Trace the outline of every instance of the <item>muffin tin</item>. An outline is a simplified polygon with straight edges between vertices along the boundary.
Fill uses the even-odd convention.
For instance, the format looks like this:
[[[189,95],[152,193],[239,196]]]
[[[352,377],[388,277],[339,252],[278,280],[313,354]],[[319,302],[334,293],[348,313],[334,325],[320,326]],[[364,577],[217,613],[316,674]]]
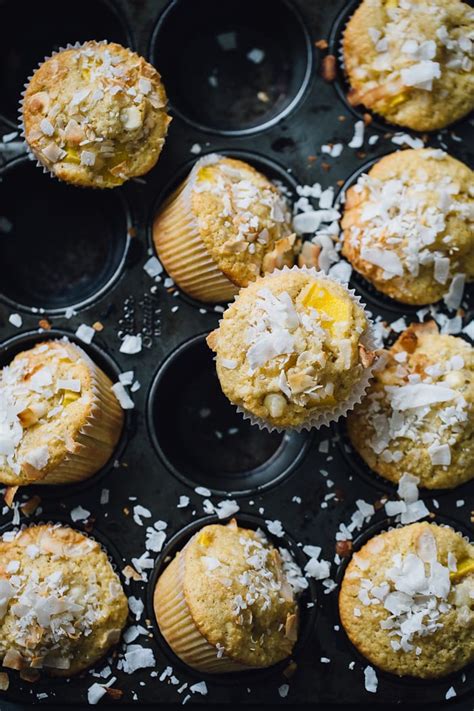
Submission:
[[[267,0],[214,3],[207,0],[140,0],[97,0],[81,4],[80,14],[69,19],[55,0],[28,9],[28,22],[38,30],[26,42],[20,6],[10,0],[0,0],[0,17],[8,17],[9,30],[0,51],[0,149],[0,366],[10,361],[18,350],[44,338],[66,335],[79,343],[115,381],[118,373],[133,370],[142,387],[131,395],[136,407],[126,413],[125,431],[112,462],[86,482],[69,487],[31,487],[16,497],[19,503],[34,495],[41,496],[40,520],[66,521],[111,545],[118,570],[144,554],[146,527],[157,521],[166,521],[166,542],[145,582],[128,581],[126,594],[140,598],[146,607],[140,625],[149,619],[149,633],[135,642],[153,649],[157,667],[127,674],[117,669],[117,654],[110,662],[115,688],[124,692],[117,703],[181,704],[190,692],[189,703],[207,701],[216,704],[351,704],[442,703],[451,685],[470,709],[474,681],[472,669],[435,682],[400,679],[378,672],[378,692],[364,690],[364,661],[345,638],[337,615],[337,590],[328,594],[322,583],[313,580],[302,601],[302,638],[295,655],[297,669],[288,679],[281,667],[250,675],[208,678],[206,699],[188,688],[204,678],[178,662],[163,642],[153,622],[150,597],[159,570],[192,532],[209,521],[203,501],[236,500],[238,522],[265,528],[280,520],[286,535],[273,541],[294,548],[304,566],[303,544],[322,545],[322,558],[334,560],[338,526],[349,523],[359,498],[373,504],[385,496],[396,498],[395,487],[371,474],[349,449],[343,422],[310,434],[261,432],[245,423],[220,393],[205,335],[215,327],[224,307],[208,307],[181,294],[162,273],[157,281],[142,268],[153,252],[150,229],[154,212],[199,156],[213,151],[240,157],[283,184],[293,196],[297,185],[316,183],[344,190],[373,160],[400,147],[390,140],[398,130],[375,118],[366,128],[363,148],[348,148],[359,115],[346,103],[342,71],[331,85],[320,77],[323,54],[313,43],[326,38],[336,53],[341,30],[357,2],[296,0]],[[160,161],[150,174],[112,191],[83,190],[58,183],[29,162],[15,128],[16,99],[30,71],[50,50],[78,40],[107,38],[130,45],[158,67],[168,92],[174,117]],[[10,688],[1,697],[23,702],[66,704],[86,702],[89,686],[108,679],[87,674],[69,681],[46,679],[30,685],[10,671]],[[473,482],[455,491],[422,494],[435,520],[446,515],[456,528],[469,535]],[[472,166],[472,119],[467,118],[450,129],[426,137],[427,145],[444,149]],[[380,295],[358,276],[352,282],[374,315],[392,323],[404,315],[408,322],[418,319],[416,312]],[[394,524],[377,504],[377,513],[354,537],[355,549],[376,529]],[[118,351],[124,334],[142,334],[142,351],[134,356]],[[81,324],[100,326],[90,346],[77,340],[74,333]],[[80,505],[90,513],[87,522],[72,522],[70,512]],[[322,144],[343,143],[338,159],[321,152]],[[133,515],[137,504],[151,511],[139,526]],[[12,526],[12,512],[4,508],[0,524],[6,529]],[[8,321],[12,313],[22,315],[19,329]],[[161,675],[171,665],[178,684]],[[339,581],[341,573],[334,563],[330,577]],[[181,497],[189,497],[189,505],[177,509]],[[22,523],[36,520],[20,514]]]

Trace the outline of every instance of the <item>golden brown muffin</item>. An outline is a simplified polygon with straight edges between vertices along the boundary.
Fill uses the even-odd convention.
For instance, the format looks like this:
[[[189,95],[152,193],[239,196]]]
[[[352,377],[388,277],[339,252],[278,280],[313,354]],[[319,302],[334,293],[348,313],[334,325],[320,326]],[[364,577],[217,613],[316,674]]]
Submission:
[[[316,418],[336,419],[359,400],[368,382],[373,355],[365,349],[369,325],[363,309],[344,286],[315,271],[294,267],[259,279],[241,291],[237,299],[226,310],[218,328],[209,335],[208,344],[216,353],[217,373],[224,393],[230,401],[265,425],[280,428],[294,428],[313,425]]]
[[[353,555],[344,575],[339,596],[339,610],[342,623],[352,643],[369,661],[383,670],[401,676],[411,676],[423,678],[437,678],[459,670],[474,660],[474,547],[450,527],[424,522],[384,532],[374,537]]]
[[[88,478],[102,467],[111,457],[123,427],[123,411],[111,388],[112,383],[81,348],[65,339],[40,342],[30,350],[18,353],[10,364],[4,367],[0,373],[0,482],[13,486],[32,484],[65,484]]]
[[[349,416],[347,421],[349,436],[354,447],[370,467],[380,475],[393,482],[398,482],[403,474],[407,472],[419,477],[421,486],[428,488],[453,488],[474,478],[474,349],[465,340],[449,335],[440,335],[435,323],[411,325],[400,337],[388,353],[384,367],[376,371],[367,395]]]
[[[38,161],[59,179],[84,187],[112,188],[131,178],[145,174],[156,164],[162,148],[170,119],[166,112],[167,98],[158,72],[139,55],[115,43],[89,41],[79,46],[61,51],[43,62],[30,79],[24,95],[22,111],[26,142]]]
[[[169,275],[188,295],[205,302],[229,301],[238,291],[238,287],[245,286],[262,274],[273,271],[277,267],[294,264],[296,238],[291,226],[291,213],[285,197],[272,182],[245,162],[213,154],[198,161],[188,177],[159,211],[154,221],[153,236],[158,254]]]
[[[197,670],[210,673],[231,672],[273,665],[291,655],[298,631],[298,607],[293,590],[285,574],[285,564],[277,550],[267,540],[262,532],[240,528],[234,520],[227,525],[208,525],[195,534],[160,576],[154,594],[154,609],[161,632],[172,649],[183,661]]]
[[[342,252],[356,269],[381,292],[403,303],[422,305],[435,302],[448,293],[452,280],[456,275],[463,274],[468,281],[474,279],[474,202],[473,185],[474,173],[465,165],[439,150],[419,149],[399,151],[382,158],[348,190],[342,222],[344,242]]]
[[[118,577],[100,545],[79,532],[60,525],[48,524],[28,527],[18,532],[7,532],[0,540],[0,656],[4,667],[25,671],[44,670],[56,676],[71,676],[85,670],[102,658],[119,639],[128,617],[128,603]]]
[[[467,115],[474,106],[474,83],[472,38],[474,33],[474,14],[469,4],[455,0],[363,0],[347,24],[343,40],[344,63],[351,89],[348,98],[353,105],[363,104],[392,123],[420,131],[438,130]]]

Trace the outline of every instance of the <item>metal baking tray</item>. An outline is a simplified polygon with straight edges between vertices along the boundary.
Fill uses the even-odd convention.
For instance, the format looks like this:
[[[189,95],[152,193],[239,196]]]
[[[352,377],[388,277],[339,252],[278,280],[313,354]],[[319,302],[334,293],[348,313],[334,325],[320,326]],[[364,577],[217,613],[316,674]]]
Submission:
[[[302,601],[301,638],[295,654],[296,670],[288,679],[284,666],[228,678],[203,676],[185,667],[163,643],[152,617],[151,596],[156,575],[196,528],[210,520],[203,501],[236,500],[240,509],[235,516],[245,525],[268,527],[267,521],[280,521],[286,535],[274,542],[290,547],[304,567],[303,544],[321,545],[323,558],[334,561],[339,525],[349,523],[360,499],[376,505],[377,513],[353,534],[353,548],[388,524],[380,498],[397,496],[394,487],[368,471],[349,446],[343,423],[311,433],[265,433],[243,421],[220,392],[211,353],[203,339],[217,324],[223,307],[206,307],[181,294],[164,275],[152,279],[143,266],[152,255],[151,224],[157,207],[199,156],[213,151],[243,158],[295,194],[297,186],[316,183],[341,190],[377,158],[401,147],[391,139],[401,131],[374,118],[359,149],[348,147],[361,113],[348,105],[341,68],[334,82],[324,82],[320,72],[326,51],[337,54],[342,29],[358,2],[311,0],[171,0],[83,0],[75,12],[57,0],[23,6],[13,0],[0,0],[0,186],[0,366],[40,339],[65,335],[79,343],[115,381],[120,372],[133,370],[142,387],[132,395],[136,408],[127,412],[125,432],[110,464],[86,482],[68,487],[31,487],[16,498],[19,504],[35,495],[42,501],[32,518],[4,507],[0,522],[5,531],[16,521],[66,521],[102,541],[119,571],[145,552],[146,527],[165,521],[166,542],[161,552],[150,552],[156,568],[147,571],[148,581],[126,582],[126,593],[143,601],[144,609],[140,622],[148,631],[135,642],[152,649],[157,665],[128,675],[118,668],[123,647],[90,672],[69,680],[42,679],[31,685],[11,672],[10,688],[0,698],[25,704],[33,702],[61,706],[86,703],[89,687],[115,676],[116,704],[156,704],[208,703],[217,705],[338,704],[444,704],[447,690],[453,685],[462,708],[472,708],[473,671],[430,682],[396,678],[378,671],[378,693],[366,692],[363,671],[367,664],[346,639],[337,616],[337,589],[328,594],[321,582],[312,581]],[[17,127],[18,96],[31,70],[53,49],[87,39],[107,39],[127,44],[154,63],[162,74],[174,116],[160,161],[148,175],[111,191],[83,190],[64,185],[42,173],[27,157]],[[434,520],[448,521],[469,536],[473,482],[454,491],[422,494]],[[446,130],[421,137],[429,146],[440,147],[473,166],[472,121],[469,117]],[[352,282],[373,314],[390,324],[405,316],[407,323],[418,319],[416,311],[378,294],[358,276]],[[118,351],[124,334],[142,334],[142,351],[134,356]],[[102,323],[90,346],[76,339],[78,326]],[[323,145],[343,143],[342,154],[335,159],[320,149]],[[71,514],[79,505],[89,513],[85,521],[72,521]],[[345,559],[332,565],[332,579],[340,581]],[[253,63],[247,56],[252,49],[263,50],[263,61]],[[138,522],[133,507],[143,506],[152,514]],[[20,328],[8,321],[12,313],[22,315]],[[204,680],[207,695],[189,689]],[[464,324],[472,316],[466,294]],[[315,46],[321,38],[329,41],[328,51]],[[182,496],[190,498],[187,507],[177,507]],[[211,497],[195,492],[200,486],[210,490]],[[110,665],[109,676],[97,676]]]

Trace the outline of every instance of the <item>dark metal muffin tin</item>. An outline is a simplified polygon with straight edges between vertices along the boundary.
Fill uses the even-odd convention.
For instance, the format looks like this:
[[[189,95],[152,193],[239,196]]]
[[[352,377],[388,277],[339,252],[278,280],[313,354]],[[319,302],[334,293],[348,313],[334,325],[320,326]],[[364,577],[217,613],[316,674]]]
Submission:
[[[395,488],[370,472],[349,448],[343,422],[310,435],[263,433],[242,420],[220,393],[205,335],[216,326],[222,309],[203,306],[162,282],[155,282],[142,267],[152,253],[151,226],[154,213],[166,195],[183,178],[198,155],[216,151],[242,157],[294,192],[296,184],[348,185],[368,162],[399,148],[389,140],[398,130],[375,118],[359,151],[348,147],[357,115],[345,100],[342,72],[331,85],[319,76],[323,54],[313,43],[330,37],[332,51],[337,51],[341,30],[357,3],[319,0],[243,0],[218,3],[207,0],[87,0],[72,14],[57,0],[28,6],[29,35],[24,32],[23,6],[11,0],[0,0],[0,25],[7,28],[0,49],[0,136],[15,132],[17,98],[25,80],[44,55],[72,41],[104,38],[128,44],[156,64],[167,88],[174,117],[159,164],[147,176],[112,191],[82,190],[58,183],[28,161],[19,136],[0,144],[0,219],[0,269],[0,366],[10,361],[16,352],[48,336],[69,335],[72,339],[79,324],[103,323],[90,346],[80,343],[114,380],[119,372],[134,370],[142,388],[132,395],[136,408],[127,414],[125,431],[112,462],[88,481],[69,487],[33,487],[20,495],[18,501],[36,493],[42,497],[40,519],[69,521],[71,510],[79,504],[92,513],[86,529],[103,542],[112,541],[119,569],[145,551],[145,527],[160,519],[167,522],[167,541],[148,583],[130,582],[126,593],[142,598],[151,636],[136,641],[154,650],[158,674],[152,677],[150,668],[129,675],[117,670],[117,656],[111,662],[116,687],[124,691],[120,703],[181,703],[188,692],[158,678],[168,664],[181,683],[192,684],[204,678],[178,662],[159,636],[152,619],[151,598],[156,574],[196,528],[208,521],[195,487],[208,487],[214,504],[228,496],[238,501],[241,524],[266,526],[266,521],[280,520],[289,539],[273,539],[281,546],[322,545],[322,557],[333,561],[338,526],[349,521],[358,498],[374,503],[384,495],[395,496]],[[365,691],[363,669],[367,664],[344,637],[337,614],[337,590],[326,596],[320,583],[313,582],[301,605],[316,598],[316,607],[302,610],[302,639],[295,655],[298,670],[287,680],[280,667],[242,677],[206,679],[208,696],[193,695],[190,701],[220,704],[351,704],[442,703],[451,684],[469,709],[473,672],[429,683],[398,678],[378,672],[378,694]],[[64,705],[86,701],[89,685],[102,679],[86,674],[68,681],[44,679],[31,685],[12,672],[10,689],[2,698]],[[427,136],[427,145],[443,148],[472,166],[472,121],[468,117],[453,128]],[[473,483],[439,496],[439,512],[468,534]],[[390,322],[403,316],[416,321],[416,309],[406,308],[381,295],[357,276],[351,285],[360,290],[370,310]],[[142,333],[143,349],[137,356],[119,353],[121,336]],[[360,534],[365,541],[373,529],[389,526],[382,507]],[[149,508],[153,516],[138,527],[131,514],[136,503]],[[343,143],[345,149],[337,160],[320,152],[322,144]],[[255,47],[266,52],[261,63],[251,63],[245,55]],[[438,510],[429,491],[422,496],[436,520]],[[10,314],[20,313],[24,322],[19,330],[7,321]],[[227,45],[237,42],[236,49],[224,49],[216,35],[227,34]],[[110,489],[110,503],[100,504],[101,489]],[[180,495],[190,497],[189,507],[177,508]],[[4,511],[0,524],[11,526],[12,514]],[[290,691],[284,699],[277,689],[288,682]],[[328,454],[319,449],[322,441],[329,440]],[[380,136],[375,146],[367,143],[370,135]]]

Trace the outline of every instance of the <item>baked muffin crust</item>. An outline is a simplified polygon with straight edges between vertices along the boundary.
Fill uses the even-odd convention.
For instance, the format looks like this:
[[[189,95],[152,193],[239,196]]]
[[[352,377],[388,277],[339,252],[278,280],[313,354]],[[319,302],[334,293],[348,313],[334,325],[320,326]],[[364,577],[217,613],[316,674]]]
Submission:
[[[374,372],[374,379],[365,398],[348,417],[347,423],[349,436],[354,447],[370,467],[380,475],[393,482],[398,482],[405,471],[419,477],[421,486],[428,488],[453,488],[473,478],[474,446],[474,348],[461,338],[440,334],[435,323],[411,325],[388,352],[385,365]]]
[[[303,269],[294,268],[261,278],[241,291],[235,302],[228,307],[218,328],[209,335],[208,344],[216,353],[216,368],[223,391],[230,401],[252,414],[278,427],[292,427],[301,425],[315,412],[324,410],[331,411],[346,400],[374,358],[366,351],[361,340],[368,329],[368,323],[363,310],[351,297],[346,288],[338,283]]]
[[[384,117],[391,123],[422,131],[438,130],[469,114],[474,106],[473,38],[474,34],[474,13],[469,5],[459,0],[363,0],[349,21],[344,33],[343,42],[344,64],[351,87],[348,98],[353,105],[362,104]]]
[[[239,527],[234,520],[227,525],[207,525],[194,535],[172,564],[177,560],[181,571],[185,601],[195,626],[213,649],[215,658],[231,661],[235,668],[263,668],[277,663],[291,654],[298,633],[298,607],[294,591],[286,576],[285,563],[277,549],[268,541],[262,532]],[[160,625],[159,586],[159,582],[155,598],[155,610]]]
[[[465,165],[439,150],[417,149],[399,151],[382,158],[347,191],[342,224],[344,242],[342,252],[356,269],[380,291],[403,303],[414,304],[426,304],[436,302],[449,292],[453,278],[470,280],[474,279],[474,200],[473,185],[474,173]]]
[[[61,476],[67,481],[67,462],[76,454],[82,461],[76,463],[79,469],[84,468],[84,478],[98,470],[108,460],[121,433],[123,422],[123,412],[111,389],[112,382],[101,372],[81,348],[64,339],[38,343],[32,349],[19,353],[0,373],[0,482],[13,486],[33,483],[63,483]]]
[[[4,667],[21,670],[44,670],[54,675],[71,677],[100,660],[119,639],[128,615],[128,604],[120,582],[106,555],[97,542],[70,528],[58,525],[47,524],[28,527],[18,532],[6,532],[0,540],[0,581],[1,595],[0,618],[0,655]]]
[[[427,679],[441,677],[461,669],[474,660],[474,610],[474,547],[450,527],[423,522],[384,532],[374,537],[353,555],[344,575],[339,596],[339,610],[343,626],[352,643],[369,661],[383,670],[401,676],[413,676]]]
[[[155,165],[161,151],[170,119],[166,113],[166,95],[158,72],[139,55],[115,43],[89,41],[80,46],[64,50],[45,60],[34,73],[26,89],[22,109],[26,141],[36,158],[58,178],[77,185],[104,188],[114,187],[133,177],[143,175]]]

